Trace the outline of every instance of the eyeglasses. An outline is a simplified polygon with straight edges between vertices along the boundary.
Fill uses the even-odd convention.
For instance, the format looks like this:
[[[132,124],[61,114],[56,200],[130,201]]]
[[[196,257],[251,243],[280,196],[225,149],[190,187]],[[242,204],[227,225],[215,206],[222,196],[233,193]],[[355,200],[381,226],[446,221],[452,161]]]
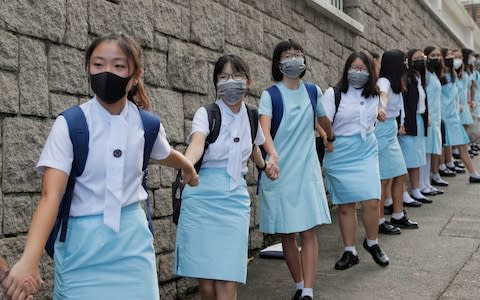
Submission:
[[[368,72],[368,69],[365,67],[361,66],[351,65],[349,69],[349,71],[365,72],[369,73]]]
[[[297,52],[293,53],[286,53],[282,55],[281,55],[280,59],[282,60],[280,61],[293,58],[297,59],[299,58],[303,58],[304,56],[302,52]]]
[[[246,74],[243,72],[237,72],[232,74],[226,73],[219,73],[217,77],[218,81],[226,81],[230,79],[230,78],[234,80],[242,80],[246,79]]]

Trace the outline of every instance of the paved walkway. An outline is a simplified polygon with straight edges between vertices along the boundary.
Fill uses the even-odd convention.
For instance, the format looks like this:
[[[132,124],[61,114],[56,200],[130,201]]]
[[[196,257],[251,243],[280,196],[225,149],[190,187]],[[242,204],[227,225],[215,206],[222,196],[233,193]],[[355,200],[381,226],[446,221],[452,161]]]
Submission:
[[[377,266],[361,245],[364,235],[363,228],[358,234],[357,248],[360,258],[360,264],[344,271],[337,271],[332,268],[343,250],[336,212],[331,212],[335,224],[321,227],[318,232],[319,244],[319,260],[314,292],[315,299],[351,299],[355,300],[372,299],[409,299],[413,300],[430,299],[480,299],[480,184],[474,185],[467,183],[469,176],[462,174],[449,180],[450,184],[444,195],[433,197],[435,203],[424,205],[420,208],[408,208],[408,214],[411,219],[419,222],[420,230],[404,230],[400,236],[380,236],[380,243],[392,262],[386,269]],[[295,290],[284,260],[256,258],[254,261],[249,267],[247,284],[239,288],[238,299],[290,299]],[[480,158],[475,158],[475,165],[480,171]]]

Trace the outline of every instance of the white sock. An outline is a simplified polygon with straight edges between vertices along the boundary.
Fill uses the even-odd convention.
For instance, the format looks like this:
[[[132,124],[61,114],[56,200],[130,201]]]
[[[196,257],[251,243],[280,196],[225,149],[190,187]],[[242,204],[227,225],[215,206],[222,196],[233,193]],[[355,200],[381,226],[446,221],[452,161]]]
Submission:
[[[421,194],[420,189],[416,188],[417,189],[412,189],[411,192],[412,196],[416,197],[414,198],[421,198],[419,199],[427,198],[425,197]]]
[[[403,210],[402,212],[398,213],[394,213],[392,214],[392,218],[397,219],[395,220],[399,220],[403,218],[404,216]]]
[[[459,154],[459,149],[457,148],[452,148],[452,153],[457,154]]]
[[[313,288],[303,288],[301,297],[308,296],[309,296],[313,298]]]
[[[451,161],[447,163],[446,166],[450,168],[454,168],[455,167],[455,163],[454,165],[453,161]]]
[[[378,243],[378,239],[372,240],[367,239],[367,241],[366,239],[368,247],[372,247],[373,245],[377,245]]]
[[[303,290],[304,286],[304,282],[302,279],[302,281],[295,283],[297,291],[298,290]]]
[[[430,178],[431,160],[431,156],[432,155],[428,154],[426,156],[426,163],[424,166],[420,167],[420,178],[419,183],[420,183],[419,187],[421,190],[428,189],[430,190],[431,189]]]
[[[446,169],[446,165],[442,163],[442,164],[439,165],[439,170],[443,170],[442,171]]]
[[[437,181],[441,180],[441,175],[440,177],[439,173],[434,174],[432,175],[432,179],[436,180]]]
[[[387,198],[386,200],[385,198],[384,205],[385,206],[387,206],[385,207],[389,206],[393,204],[393,202],[392,198]]]
[[[403,202],[405,203],[409,203],[414,202],[414,199],[411,198],[407,191],[406,190],[403,194]]]
[[[385,217],[383,217],[379,219],[379,225],[380,225],[384,223],[385,223],[386,219],[385,221]]]
[[[475,172],[470,173],[470,177],[479,178],[480,178],[480,176],[477,171],[473,171]]]
[[[345,248],[344,246],[344,251],[348,251],[355,255],[355,256],[357,255],[357,251],[355,247],[356,246],[346,246]]]

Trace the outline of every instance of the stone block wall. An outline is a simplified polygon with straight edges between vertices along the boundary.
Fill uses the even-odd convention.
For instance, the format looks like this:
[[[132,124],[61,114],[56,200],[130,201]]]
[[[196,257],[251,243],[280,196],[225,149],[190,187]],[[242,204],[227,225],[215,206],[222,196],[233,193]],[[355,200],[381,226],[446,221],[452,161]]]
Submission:
[[[344,0],[345,12],[365,26],[365,33],[358,35],[307,6],[304,0],[44,0],[2,0],[0,7],[0,254],[5,255],[10,263],[18,259],[21,254],[30,219],[39,199],[41,179],[33,169],[54,119],[65,108],[88,100],[90,91],[84,66],[85,47],[97,36],[114,31],[123,31],[132,35],[144,48],[145,83],[151,100],[153,111],[161,116],[171,145],[177,149],[183,151],[193,115],[198,107],[214,100],[214,89],[211,80],[215,61],[224,53],[238,54],[250,64],[254,83],[248,102],[257,103],[262,90],[270,85],[271,56],[276,42],[291,37],[305,46],[308,68],[306,79],[318,83],[323,90],[337,81],[345,59],[353,49],[367,49],[380,52],[386,49],[397,48],[423,47],[430,45],[457,47],[457,43],[418,0]],[[159,281],[162,299],[183,298],[195,285],[195,281],[176,278],[172,272],[176,229],[171,220],[170,186],[174,176],[173,169],[150,165],[149,191],[154,200],[155,246],[157,253]],[[249,247],[253,250],[261,248],[265,238],[258,230],[259,217],[258,200],[254,193],[255,175],[251,169],[248,179],[252,196],[251,232]],[[42,261],[42,272],[47,285],[39,299],[50,299],[52,283],[52,261],[46,257]]]

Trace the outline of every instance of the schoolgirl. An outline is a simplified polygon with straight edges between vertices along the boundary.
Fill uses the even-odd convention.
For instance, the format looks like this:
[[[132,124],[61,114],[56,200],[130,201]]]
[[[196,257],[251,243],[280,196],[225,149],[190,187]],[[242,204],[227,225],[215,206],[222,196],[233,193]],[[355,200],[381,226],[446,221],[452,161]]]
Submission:
[[[434,174],[438,174],[438,167],[442,150],[441,119],[441,84],[439,78],[443,78],[444,68],[443,59],[439,48],[429,46],[424,49],[424,54],[427,58],[426,85],[426,96],[428,108],[430,125],[427,129],[426,148],[426,164],[420,168],[420,187],[422,195],[433,196],[440,194],[444,192],[432,186],[430,180],[430,171]]]
[[[327,150],[334,139],[329,120],[325,115],[320,87],[316,87],[317,103],[314,111],[304,83],[301,79],[304,75],[306,67],[304,49],[296,42],[290,39],[275,45],[272,61],[272,77],[276,81],[275,87],[280,93],[283,104],[283,115],[274,139],[270,131],[272,125],[273,111],[272,98],[267,90],[262,93],[259,108],[260,120],[266,139],[264,147],[268,154],[268,163],[271,167],[280,171],[279,180],[273,181],[265,177],[261,177],[259,190],[260,198],[260,231],[267,233],[280,233],[285,259],[297,289],[293,299],[313,299],[313,285],[317,266],[318,246],[316,236],[316,226],[331,223],[320,167],[315,151],[315,118],[327,134],[323,137]],[[302,250],[300,254],[296,240],[296,232],[301,234]]]
[[[461,120],[468,134],[469,127],[474,124],[472,113],[475,107],[475,98],[477,93],[476,84],[477,79],[474,71],[474,67],[476,59],[474,55],[472,50],[464,48],[461,51],[463,56],[464,70],[465,75],[467,75],[467,82],[466,86],[467,94],[466,109],[463,109],[460,113]],[[472,147],[472,140],[468,147],[468,151],[471,156],[476,156],[480,153]]]
[[[221,124],[218,138],[205,151],[199,173],[201,184],[195,188],[186,187],[183,192],[183,199],[177,231],[176,246],[175,273],[180,276],[198,278],[202,299],[236,299],[237,283],[245,283],[246,277],[249,223],[250,219],[250,199],[245,179],[248,170],[247,162],[254,148],[257,167],[265,169],[265,164],[257,146],[263,144],[264,140],[263,132],[259,126],[255,136],[253,148],[250,125],[246,105],[244,101],[252,84],[249,68],[242,58],[235,55],[224,55],[214,64],[213,81],[217,95],[216,105],[220,108]],[[196,111],[193,119],[191,132],[188,138],[189,145],[185,154],[192,163],[196,163],[203,155],[206,137],[210,134],[207,110],[203,107]],[[266,175],[270,175],[269,168]]]
[[[387,234],[396,234],[400,233],[400,228],[413,229],[418,228],[418,224],[412,221],[404,214],[403,205],[403,191],[406,171],[407,172],[401,149],[397,138],[398,126],[400,125],[400,133],[404,133],[404,115],[402,91],[404,90],[404,85],[403,78],[406,68],[405,62],[406,58],[405,53],[399,50],[391,50],[384,52],[381,62],[380,77],[377,82],[380,92],[382,101],[382,105],[386,108],[387,118],[384,122],[379,122],[375,128],[375,134],[378,142],[380,174],[382,193],[381,198],[379,228],[379,232]],[[388,206],[393,204],[393,211],[390,223],[386,223],[384,215],[384,205]],[[390,192],[392,199],[386,199]],[[396,123],[398,117],[400,117],[400,124]]]
[[[357,219],[356,212],[356,206],[357,202],[362,202],[362,218],[366,233],[366,238],[363,243],[364,248],[370,253],[377,264],[384,267],[389,264],[389,259],[378,245],[378,204],[380,197],[380,177],[378,163],[378,150],[374,130],[378,107],[380,102],[378,88],[376,84],[377,78],[373,61],[365,52],[354,52],[347,58],[341,79],[335,88],[329,88],[324,95],[324,103],[327,116],[333,123],[333,129],[336,139],[333,143],[334,151],[326,153],[324,160],[324,169],[327,175],[327,186],[332,196],[332,203],[339,206],[339,223],[344,245],[344,251],[342,257],[335,263],[335,269],[342,270],[349,268],[359,262],[358,254],[355,248]],[[341,94],[340,104],[336,110],[334,89]]]
[[[428,120],[428,103],[426,99],[425,84],[425,58],[423,52],[417,49],[412,49],[407,52],[408,64],[408,70],[406,76],[406,91],[403,92],[404,107],[405,115],[404,125],[405,132],[399,136],[399,141],[406,167],[407,167],[411,189],[411,197],[417,201],[424,203],[431,203],[432,201],[421,194],[419,186],[420,185],[419,168],[426,164],[426,152],[425,148]]]
[[[480,183],[480,175],[474,168],[470,156],[467,151],[467,146],[469,142],[469,139],[463,126],[460,120],[457,108],[458,88],[454,81],[456,76],[456,70],[461,70],[462,66],[461,52],[457,51],[454,58],[452,68],[447,68],[448,71],[442,80],[442,106],[441,113],[445,126],[445,147],[458,146],[460,156],[464,164],[470,175],[469,180],[470,183]],[[441,164],[438,168],[441,170],[447,167],[455,167],[451,152],[447,149],[444,154],[446,163],[446,166]],[[446,58],[453,58],[455,53],[448,49],[442,49],[442,55]]]
[[[143,128],[138,107],[148,108],[149,102],[142,84],[141,47],[131,38],[124,34],[109,34],[93,41],[86,52],[86,68],[95,97],[80,106],[85,116],[89,131],[89,152],[83,174],[77,178],[73,194],[66,238],[65,242],[56,241],[54,258],[55,264],[55,285],[52,299],[159,299],[159,294],[153,238],[147,226],[147,220],[139,202],[147,198],[147,192],[142,186],[142,176],[143,150],[145,142]],[[18,287],[27,275],[40,281],[39,261],[56,216],[59,204],[66,187],[73,160],[73,150],[65,118],[61,115],[56,119],[36,167],[43,175],[42,194],[31,224],[22,257],[12,268],[8,280]],[[158,163],[182,169],[184,173],[184,183],[198,185],[198,177],[192,164],[182,155],[170,147],[166,139],[164,130],[162,125],[154,143],[151,158]]]

